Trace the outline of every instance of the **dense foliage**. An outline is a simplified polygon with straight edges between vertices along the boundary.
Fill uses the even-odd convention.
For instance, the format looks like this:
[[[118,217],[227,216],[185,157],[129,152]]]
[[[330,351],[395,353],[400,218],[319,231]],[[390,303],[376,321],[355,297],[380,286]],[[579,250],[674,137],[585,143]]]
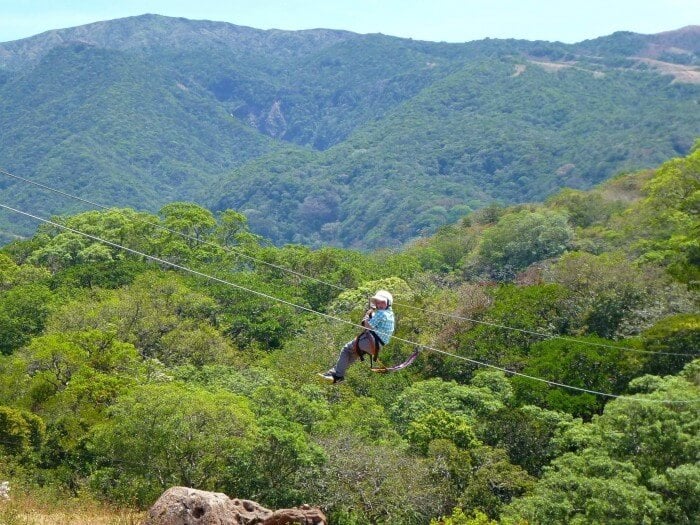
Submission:
[[[688,82],[679,57],[692,65],[700,54],[700,34],[696,28],[663,35],[618,34],[577,45],[497,39],[451,44],[324,30],[293,32],[256,30],[226,24],[147,15],[47,33],[0,45],[0,168],[109,206],[128,206],[153,212],[173,200],[190,200],[218,210],[234,208],[247,215],[252,230],[279,245],[292,241],[314,247],[333,245],[361,249],[395,246],[428,234],[493,201],[508,203],[542,199],[563,186],[587,188],[617,173],[655,166],[677,154],[685,155],[700,131],[697,107],[699,84]],[[73,213],[85,210],[74,202],[1,175],[0,195],[36,214]],[[33,232],[30,221],[1,218],[0,237],[7,242],[12,234]],[[643,60],[653,50],[655,67]]]
[[[275,247],[250,232],[246,217],[232,209],[216,215],[194,203],[172,202],[155,215],[124,209],[87,212],[55,219],[73,231],[46,224],[30,239],[11,242],[0,253],[0,476],[28,491],[50,491],[58,497],[96,497],[117,505],[146,508],[170,485],[186,485],[256,500],[272,508],[308,502],[322,506],[334,524],[407,524],[484,525],[526,523],[696,523],[700,517],[698,496],[700,323],[698,313],[700,147],[687,157],[671,160],[656,170],[620,176],[590,191],[564,190],[542,205],[485,208],[398,252],[361,253],[337,248]],[[320,384],[314,374],[327,368],[356,328],[310,311],[352,322],[360,317],[369,294],[380,286],[394,291],[399,336],[383,350],[382,361],[398,362],[412,350],[409,340],[425,346],[419,361],[403,372],[379,376],[358,363],[341,385]],[[156,257],[159,261],[119,249],[116,244]],[[76,232],[97,236],[115,244],[104,244]]]

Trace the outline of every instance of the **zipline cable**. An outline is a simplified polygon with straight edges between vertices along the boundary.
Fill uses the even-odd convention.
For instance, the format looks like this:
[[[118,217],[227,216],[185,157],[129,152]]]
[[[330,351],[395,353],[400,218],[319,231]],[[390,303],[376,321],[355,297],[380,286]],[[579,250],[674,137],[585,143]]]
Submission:
[[[486,321],[482,321],[471,319],[464,317],[454,316],[455,318],[497,328],[523,333],[553,340],[558,340],[590,346],[627,351],[646,354],[658,355],[677,356],[694,357],[700,355],[696,353],[685,353],[645,350],[617,345],[610,345],[603,343],[599,343],[591,341],[585,341],[572,337],[562,336],[512,327]],[[404,307],[411,308],[415,308],[405,304]],[[429,313],[429,311],[421,310]]]
[[[327,319],[364,329],[364,326],[300,305],[291,302],[235,283],[230,282],[155,256],[147,254],[58,223],[0,203],[0,207],[13,212],[85,237],[93,240],[186,272],[213,281],[239,289],[243,291],[323,317]],[[679,404],[700,403],[700,398],[688,400],[666,400],[638,398],[593,390],[557,382],[511,370],[495,365],[444,351],[428,345],[424,345],[413,341],[394,336],[396,340],[431,351],[466,361],[479,366],[495,369],[509,374],[554,386],[605,397],[641,402],[654,402]]]
[[[393,306],[399,306],[403,308],[458,320],[526,334],[547,339],[555,339],[590,346],[654,355],[683,356],[695,356],[700,354],[653,351],[582,340],[572,337],[562,336],[508,326],[496,323],[461,316],[449,313],[424,309],[396,301]],[[156,228],[195,242],[229,252],[247,259],[294,275],[301,278],[306,279],[322,284],[340,291],[351,291],[348,288],[328,282],[264,260],[244,253],[232,247],[223,246],[167,227],[144,219],[136,218],[131,218],[131,220],[152,226]],[[26,178],[13,174],[0,167],[0,173],[20,181],[90,205],[103,210],[108,210],[112,208]]]
[[[255,262],[263,264],[281,271],[296,275],[298,277],[314,281],[336,289],[342,291],[347,291],[348,289],[295,271],[291,269],[248,255],[232,247],[228,247],[202,239],[144,219],[136,218],[130,218],[130,220],[142,223],[195,242],[229,252]],[[86,199],[49,186],[11,173],[1,168],[0,173],[7,176],[26,183],[84,203],[103,210],[109,210],[113,208]]]

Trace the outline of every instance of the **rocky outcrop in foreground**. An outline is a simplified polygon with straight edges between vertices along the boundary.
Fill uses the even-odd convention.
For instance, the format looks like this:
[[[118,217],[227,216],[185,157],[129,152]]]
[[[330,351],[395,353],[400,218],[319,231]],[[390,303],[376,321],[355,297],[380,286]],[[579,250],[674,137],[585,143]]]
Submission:
[[[294,524],[307,525],[327,525],[326,516],[318,509],[305,505],[299,508],[283,509],[272,511],[250,500],[231,499],[226,494],[202,491],[185,487],[172,487],[162,494],[149,511],[148,516],[143,525],[290,525]]]

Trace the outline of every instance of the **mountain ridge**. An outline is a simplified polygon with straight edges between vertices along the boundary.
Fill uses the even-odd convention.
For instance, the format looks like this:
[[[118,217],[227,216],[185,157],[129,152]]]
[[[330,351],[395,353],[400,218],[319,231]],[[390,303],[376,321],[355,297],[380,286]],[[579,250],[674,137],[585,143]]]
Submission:
[[[360,34],[345,30],[320,28],[303,30],[260,29],[226,22],[190,19],[152,14],[144,14],[114,20],[100,21],[75,27],[50,30],[26,38],[0,43],[0,67],[14,69],[34,64],[51,48],[68,41],[81,41],[119,50],[160,47],[177,44],[180,48],[183,43],[191,44],[194,36],[206,36],[211,40],[227,46],[250,43],[252,36],[265,37],[267,51],[273,50],[287,38],[293,38],[296,44],[303,42],[303,38],[310,37],[316,52],[319,44],[331,45],[343,41],[379,36],[388,39],[445,46],[462,46],[475,43],[492,42],[520,42],[543,43],[568,47],[578,46],[608,49],[609,42],[623,38],[645,43],[649,47],[642,56],[653,58],[662,50],[673,48],[680,52],[700,53],[700,25],[690,25],[677,29],[654,34],[645,34],[623,31],[571,44],[536,40],[489,38],[458,43],[437,42],[397,37],[375,33]],[[310,51],[309,47],[301,47],[297,50]],[[283,52],[291,52],[287,46]],[[170,30],[165,30],[165,23]]]
[[[488,39],[460,44],[427,42],[382,35],[320,29],[301,31],[261,30],[225,23],[144,15],[55,31],[0,45],[0,125],[8,131],[0,141],[0,166],[45,183],[55,181],[86,191],[85,197],[110,204],[154,210],[172,200],[192,200],[219,209],[232,206],[249,214],[252,228],[279,243],[330,244],[363,248],[398,245],[459,219],[463,214],[493,201],[512,202],[541,199],[564,184],[583,189],[619,172],[653,166],[674,155],[686,153],[700,133],[698,108],[700,25],[652,36],[623,32],[576,44],[508,39]],[[0,195],[50,214],[77,211],[73,204],[34,194],[19,186],[0,180]],[[367,206],[359,188],[372,187],[382,185],[390,210],[372,202]]]
[[[325,41],[341,41],[341,36],[356,35],[348,31],[321,29],[297,31],[289,31],[273,29],[265,30],[223,22],[203,20],[195,20],[151,14],[145,14],[114,20],[102,21],[71,28],[51,30],[27,38],[0,44],[0,63],[1,67],[20,68],[33,64],[49,49],[60,43],[68,41],[80,41],[91,42],[102,47],[115,48],[121,50],[159,48],[173,43],[184,44],[191,44],[195,36],[206,36],[211,41],[226,45],[246,43],[254,36],[265,36],[267,40],[279,44],[280,37],[303,37],[310,36],[316,45]],[[268,44],[266,50],[276,49]]]

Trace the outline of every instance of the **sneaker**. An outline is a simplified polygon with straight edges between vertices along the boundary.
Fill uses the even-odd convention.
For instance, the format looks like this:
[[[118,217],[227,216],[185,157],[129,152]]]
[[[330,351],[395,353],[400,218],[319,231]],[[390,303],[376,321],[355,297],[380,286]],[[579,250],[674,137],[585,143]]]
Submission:
[[[336,375],[329,371],[329,372],[321,373],[317,374],[326,381],[328,381],[334,383],[340,382],[344,380],[344,378]]]
[[[318,377],[319,376],[326,381],[333,382],[334,382],[334,375],[330,372],[326,372],[324,373],[318,373]]]

